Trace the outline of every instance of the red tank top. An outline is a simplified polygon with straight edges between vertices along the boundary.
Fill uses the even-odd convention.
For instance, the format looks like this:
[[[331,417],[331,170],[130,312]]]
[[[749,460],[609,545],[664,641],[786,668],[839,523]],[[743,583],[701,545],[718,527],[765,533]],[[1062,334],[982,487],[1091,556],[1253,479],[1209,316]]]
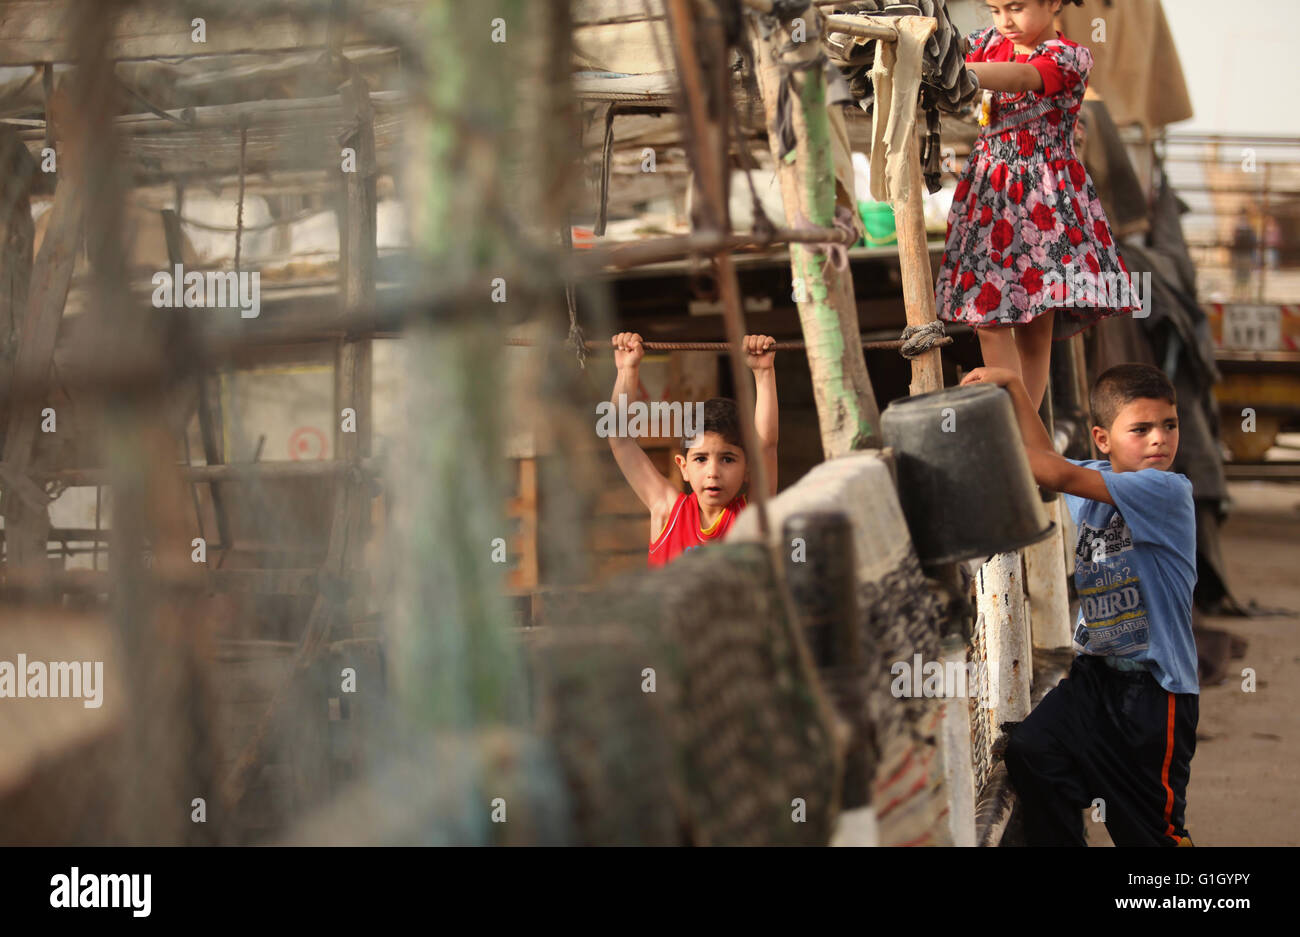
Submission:
[[[730,502],[710,529],[702,529],[697,494],[680,494],[676,500],[665,528],[649,546],[648,567],[664,566],[681,553],[709,543],[722,540],[747,502],[744,496],[738,496]]]

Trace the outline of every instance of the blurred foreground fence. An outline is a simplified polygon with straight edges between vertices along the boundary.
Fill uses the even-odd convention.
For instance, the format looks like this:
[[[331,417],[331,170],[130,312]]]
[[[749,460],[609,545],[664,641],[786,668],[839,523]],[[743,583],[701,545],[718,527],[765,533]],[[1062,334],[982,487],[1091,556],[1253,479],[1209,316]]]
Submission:
[[[0,405],[5,564],[0,569],[0,843],[444,843],[941,844],[973,841],[975,792],[994,774],[988,711],[900,684],[896,664],[967,662],[963,597],[925,577],[911,545],[885,457],[858,453],[824,464],[769,503],[768,542],[760,542],[758,509],[744,516],[729,542],[592,590],[583,543],[603,485],[588,457],[591,392],[574,360],[583,340],[566,271],[577,119],[570,98],[572,34],[568,2],[505,0],[497,11],[506,33],[454,2],[52,2],[11,4],[0,24],[0,138],[3,160]],[[517,494],[544,505],[550,575],[559,583],[537,630],[515,629],[500,550],[511,540],[504,438],[516,424],[543,428],[555,452]],[[511,386],[501,337],[518,329],[538,340]],[[586,326],[604,335],[606,303],[595,288]],[[997,641],[977,630],[976,663]]]

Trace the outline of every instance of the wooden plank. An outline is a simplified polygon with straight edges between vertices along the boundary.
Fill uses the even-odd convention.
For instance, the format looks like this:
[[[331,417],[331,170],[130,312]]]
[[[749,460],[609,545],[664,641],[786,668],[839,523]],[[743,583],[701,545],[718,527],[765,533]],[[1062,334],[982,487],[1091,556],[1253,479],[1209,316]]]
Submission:
[[[265,569],[227,569],[213,570],[209,573],[213,587],[222,592],[243,594],[308,596],[318,594],[318,570],[314,568],[297,569],[281,568]]]
[[[3,460],[13,472],[24,473],[30,467],[36,435],[42,419],[41,412],[44,394],[35,395],[25,389],[43,386],[48,379],[56,341],[80,244],[84,211],[79,146],[75,142],[60,153],[61,167],[49,224],[34,264],[23,319],[17,335],[18,348],[13,367],[12,385],[23,389],[10,397],[11,407],[4,442]],[[33,510],[6,491],[2,502],[9,536],[7,554],[9,564],[45,568],[49,522],[47,509]],[[56,121],[67,106],[61,92],[52,103]]]
[[[673,398],[687,402],[704,401],[718,395],[718,378],[719,356],[711,352],[672,352],[669,361],[669,392]],[[747,324],[752,331],[755,327],[752,319],[747,317]]]
[[[626,572],[645,569],[647,565],[647,550],[643,549],[635,553],[612,553],[596,557],[594,563],[594,577],[596,581],[602,581]]]
[[[591,550],[596,553],[623,553],[638,552],[644,557],[649,545],[649,515],[632,518],[597,518],[591,523],[589,541]]]
[[[536,459],[526,458],[517,461],[518,483],[518,497],[510,500],[508,515],[518,517],[519,521],[518,533],[514,539],[516,566],[507,574],[507,585],[512,590],[534,589],[539,583],[538,529],[538,488]]]
[[[146,578],[165,589],[173,589],[183,592],[205,592],[211,589],[221,592],[254,595],[279,595],[310,596],[319,594],[319,570],[315,568],[229,569],[207,570],[207,577],[199,577],[202,567],[195,567],[193,571],[182,567],[169,573],[159,571]],[[46,590],[51,593],[112,594],[123,586],[109,570],[73,569],[54,571],[39,577],[6,567],[3,588],[17,591]]]
[[[165,109],[166,118],[152,112],[120,114],[112,118],[115,133],[119,137],[156,134],[166,136],[193,131],[209,131],[245,127],[294,127],[306,124],[338,124],[344,101],[340,95],[326,95],[317,97],[242,101],[225,104]],[[410,101],[405,93],[393,90],[373,92],[369,96],[372,107],[385,114],[399,114],[407,109]],[[35,128],[18,131],[23,140],[43,139],[43,125],[39,123]],[[210,134],[212,140],[218,135]]]
[[[24,149],[11,129],[0,126],[0,253],[0,340],[7,346],[25,315],[32,269],[34,245],[34,225],[31,214],[30,194],[31,182],[38,169],[36,163]],[[0,433],[7,427],[9,414],[9,387],[12,376],[13,362],[7,347],[0,355]],[[3,448],[3,436],[0,436],[0,452]]]
[[[210,3],[196,2],[181,6],[140,4],[124,7],[109,38],[107,56],[117,61],[151,59],[161,57],[189,58],[240,53],[294,51],[326,47],[328,4],[300,4],[301,16],[282,12],[268,13],[256,3],[241,2]],[[0,13],[0,62],[10,66],[75,61],[77,57],[73,41],[82,3],[78,0],[6,0]],[[422,4],[414,0],[351,0],[352,15],[341,40],[345,46],[374,45],[377,40],[401,42],[417,22]],[[191,21],[198,15],[205,19],[205,43],[194,42]]]
[[[924,180],[921,169],[917,133],[916,128],[908,140],[903,158],[908,168],[910,196],[906,202],[895,199],[893,204],[897,230],[906,317],[909,326],[924,326],[936,321],[934,278],[931,266],[923,213]],[[909,389],[911,396],[943,389],[943,377],[940,347],[936,346],[924,354],[911,360],[912,380]]]
[[[138,183],[151,184],[176,177],[210,179],[237,175],[239,166],[239,133],[215,133],[211,130],[185,130],[172,123],[165,132],[133,133],[131,126],[123,126],[117,142],[120,161],[131,168]],[[249,129],[245,165],[247,174],[257,175],[278,171],[323,170],[332,174],[340,169],[338,136],[346,127],[337,114],[319,110],[299,111],[297,125],[255,126]],[[376,164],[383,174],[395,171],[403,135],[403,117],[386,113],[375,118]],[[38,138],[25,141],[30,153],[38,155],[43,142]],[[276,119],[286,121],[292,118],[292,112],[282,112]],[[314,191],[323,187],[319,182],[301,187]],[[267,183],[262,179],[260,191],[266,191]],[[296,179],[288,185],[301,185]]]
[[[630,487],[624,484],[609,487],[602,491],[596,496],[594,508],[596,515],[648,516],[647,510]]]
[[[649,19],[662,19],[664,15],[662,0],[573,0],[571,16],[574,27],[627,22],[637,22]]]
[[[343,116],[351,131],[343,140],[343,145],[355,150],[356,172],[342,172],[343,208],[339,219],[342,310],[359,314],[374,312],[375,304],[375,273],[377,262],[377,241],[376,146],[369,90],[363,78],[355,73],[342,88]],[[336,375],[336,414],[342,407],[352,407],[356,413],[356,433],[339,433],[336,450],[345,462],[369,454],[372,432],[371,382],[372,352],[370,339],[356,338],[339,342]]]

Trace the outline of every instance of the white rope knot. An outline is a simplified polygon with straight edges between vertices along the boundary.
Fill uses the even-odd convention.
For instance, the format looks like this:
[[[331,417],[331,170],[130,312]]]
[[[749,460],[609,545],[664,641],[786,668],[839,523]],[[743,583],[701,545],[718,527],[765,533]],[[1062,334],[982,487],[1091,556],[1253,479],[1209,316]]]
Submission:
[[[899,349],[900,355],[909,359],[918,357],[930,351],[938,341],[945,336],[944,324],[942,320],[936,320],[928,324],[916,326],[912,325],[905,327],[901,336],[903,343]]]

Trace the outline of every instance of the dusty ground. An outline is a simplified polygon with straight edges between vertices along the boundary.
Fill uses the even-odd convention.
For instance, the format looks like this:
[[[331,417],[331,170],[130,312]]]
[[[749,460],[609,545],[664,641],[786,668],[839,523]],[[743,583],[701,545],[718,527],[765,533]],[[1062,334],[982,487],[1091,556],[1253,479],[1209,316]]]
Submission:
[[[1230,662],[1230,677],[1220,685],[1202,686],[1197,747],[1188,792],[1187,829],[1197,846],[1230,845],[1300,845],[1300,483],[1240,482],[1229,485],[1234,508],[1223,529],[1223,548],[1232,593],[1244,605],[1253,600],[1264,608],[1289,607],[1289,615],[1245,618],[1206,617],[1202,624],[1230,632],[1250,642],[1245,658]],[[1086,823],[1092,845],[1111,844],[1102,824]],[[1243,692],[1243,668],[1254,668],[1257,692]]]
[[[1219,686],[1202,686],[1198,743],[1188,793],[1187,827],[1197,845],[1300,845],[1300,484],[1243,482],[1230,485],[1234,508],[1224,528],[1223,548],[1232,592],[1243,605],[1253,599],[1261,606],[1290,608],[1286,617],[1205,618],[1205,624],[1243,637],[1251,643],[1244,658],[1233,662],[1230,678]],[[1241,671],[1248,666],[1256,671],[1256,693],[1243,692]]]

